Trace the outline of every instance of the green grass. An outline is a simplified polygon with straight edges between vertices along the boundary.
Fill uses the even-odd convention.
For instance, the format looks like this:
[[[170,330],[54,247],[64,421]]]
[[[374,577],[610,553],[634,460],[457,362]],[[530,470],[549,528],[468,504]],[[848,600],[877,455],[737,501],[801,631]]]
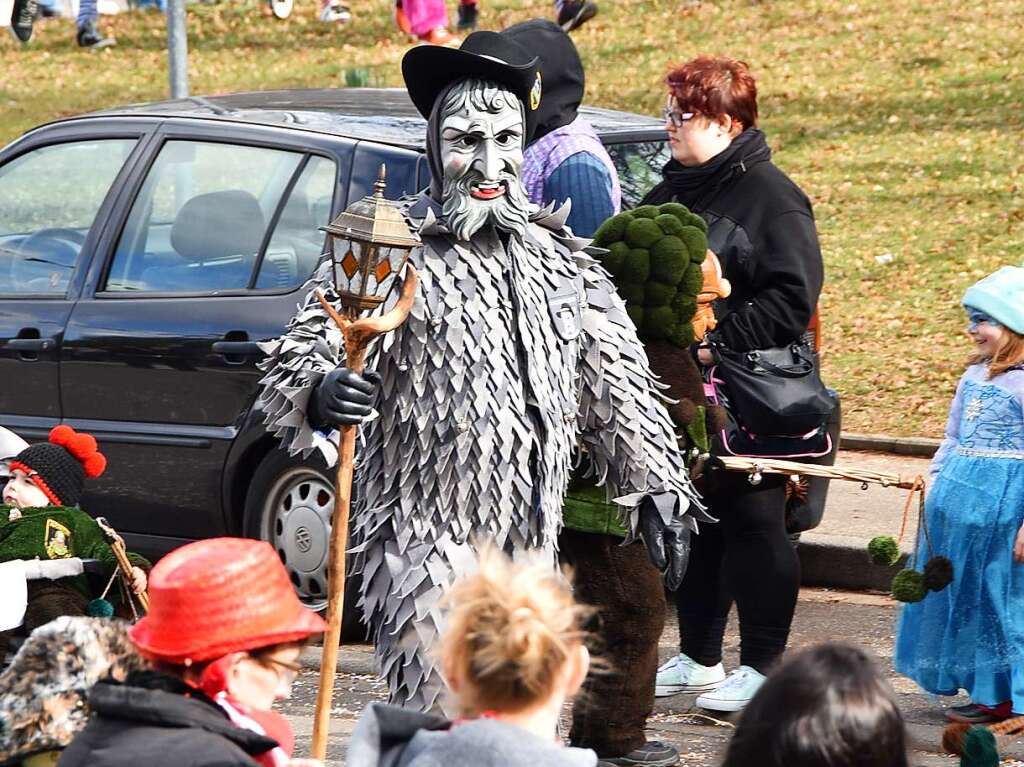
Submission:
[[[1000,265],[1024,259],[1024,0],[987,0],[983,3],[939,3],[929,0],[854,2],[847,0],[723,0],[690,10],[677,0],[603,0],[600,15],[574,35],[588,68],[589,103],[657,114],[663,102],[662,77],[669,64],[702,52],[730,54],[750,62],[759,82],[762,123],[779,164],[813,199],[828,272],[823,300],[826,380],[845,395],[845,426],[850,430],[938,436],[967,349],[958,301],[967,285]],[[391,22],[389,0],[355,1],[356,20],[345,28],[316,22],[314,0],[301,0],[292,18],[283,23],[263,15],[259,6],[240,2],[189,7],[190,77],[193,94],[285,87],[340,87],[352,82],[399,86],[399,63],[406,46]],[[119,46],[98,53],[75,48],[71,21],[42,22],[30,47],[20,48],[6,35],[0,42],[0,141],[6,142],[33,125],[69,114],[167,95],[163,17],[141,12],[103,20],[104,30],[117,35]],[[551,12],[549,3],[482,0],[482,22],[493,28]],[[895,257],[886,265],[875,260],[885,253]]]

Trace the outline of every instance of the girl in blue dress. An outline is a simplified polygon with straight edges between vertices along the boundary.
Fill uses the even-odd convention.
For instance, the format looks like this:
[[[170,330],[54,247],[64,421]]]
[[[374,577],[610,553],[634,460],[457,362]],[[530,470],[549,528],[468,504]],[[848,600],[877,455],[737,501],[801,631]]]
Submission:
[[[955,696],[962,688],[970,694],[972,703],[948,709],[947,717],[956,721],[989,722],[1024,713],[1024,268],[1006,266],[969,288],[963,300],[969,319],[968,333],[976,347],[970,365],[960,380],[950,412],[945,437],[931,465],[931,487],[925,513],[934,553],[946,556],[954,563],[954,580],[947,589],[929,593],[921,602],[906,605],[899,620],[894,667],[931,693]],[[929,557],[924,539],[919,541],[918,562]]]

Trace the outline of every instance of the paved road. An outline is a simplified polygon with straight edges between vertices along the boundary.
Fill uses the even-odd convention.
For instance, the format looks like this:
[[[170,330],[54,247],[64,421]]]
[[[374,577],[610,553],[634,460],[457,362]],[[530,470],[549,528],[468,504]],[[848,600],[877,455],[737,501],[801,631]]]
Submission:
[[[912,764],[932,766],[957,764],[940,753],[938,747],[942,726],[941,708],[950,701],[934,700],[922,693],[910,682],[891,673],[891,659],[896,608],[889,597],[870,594],[808,589],[802,592],[796,616],[791,647],[801,647],[832,639],[844,639],[856,642],[877,656],[897,694],[914,743]],[[682,751],[685,765],[716,765],[733,727],[727,722],[718,724],[697,714],[693,708],[693,696],[676,696],[658,700],[655,713],[650,722],[651,738],[671,742]],[[368,701],[384,699],[386,689],[374,676],[369,646],[342,647],[342,666],[346,672],[338,676],[327,762],[333,767],[343,765],[345,745],[359,712]],[[294,697],[282,708],[295,727],[299,744],[309,744],[318,672],[310,667],[297,681]],[[660,652],[663,660],[678,650],[678,635],[673,621],[669,623],[661,641]],[[737,664],[738,638],[735,625],[731,625],[726,640],[726,666],[731,669]],[[1024,758],[1024,744],[1018,744],[1006,752],[1018,759]],[[308,660],[315,664],[317,654],[310,652]]]

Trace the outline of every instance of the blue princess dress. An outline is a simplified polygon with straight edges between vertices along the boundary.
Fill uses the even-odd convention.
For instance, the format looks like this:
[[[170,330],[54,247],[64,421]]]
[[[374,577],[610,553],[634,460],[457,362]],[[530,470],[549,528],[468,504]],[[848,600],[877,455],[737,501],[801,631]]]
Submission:
[[[953,562],[954,580],[945,590],[929,593],[922,602],[904,605],[898,628],[895,653],[895,670],[915,680],[925,690],[942,695],[956,695],[961,688],[969,692],[974,703],[993,705],[1012,700],[1013,712],[1024,713],[1024,564],[1013,560],[1013,544],[1024,517],[1024,369],[1015,368],[987,381],[985,365],[973,365],[963,375],[952,406],[944,440],[931,466],[932,482],[925,513],[934,553],[948,557]],[[920,534],[916,562],[919,570],[929,556],[924,534]]]

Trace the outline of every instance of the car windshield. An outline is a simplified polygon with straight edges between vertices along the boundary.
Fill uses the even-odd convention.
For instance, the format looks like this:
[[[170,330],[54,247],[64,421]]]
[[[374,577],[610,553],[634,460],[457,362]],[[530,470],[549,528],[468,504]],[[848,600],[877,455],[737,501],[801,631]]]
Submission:
[[[663,140],[621,143],[608,143],[606,147],[618,172],[622,194],[622,205],[624,209],[636,207],[644,196],[658,183],[662,180],[662,169],[670,157],[667,141]]]

